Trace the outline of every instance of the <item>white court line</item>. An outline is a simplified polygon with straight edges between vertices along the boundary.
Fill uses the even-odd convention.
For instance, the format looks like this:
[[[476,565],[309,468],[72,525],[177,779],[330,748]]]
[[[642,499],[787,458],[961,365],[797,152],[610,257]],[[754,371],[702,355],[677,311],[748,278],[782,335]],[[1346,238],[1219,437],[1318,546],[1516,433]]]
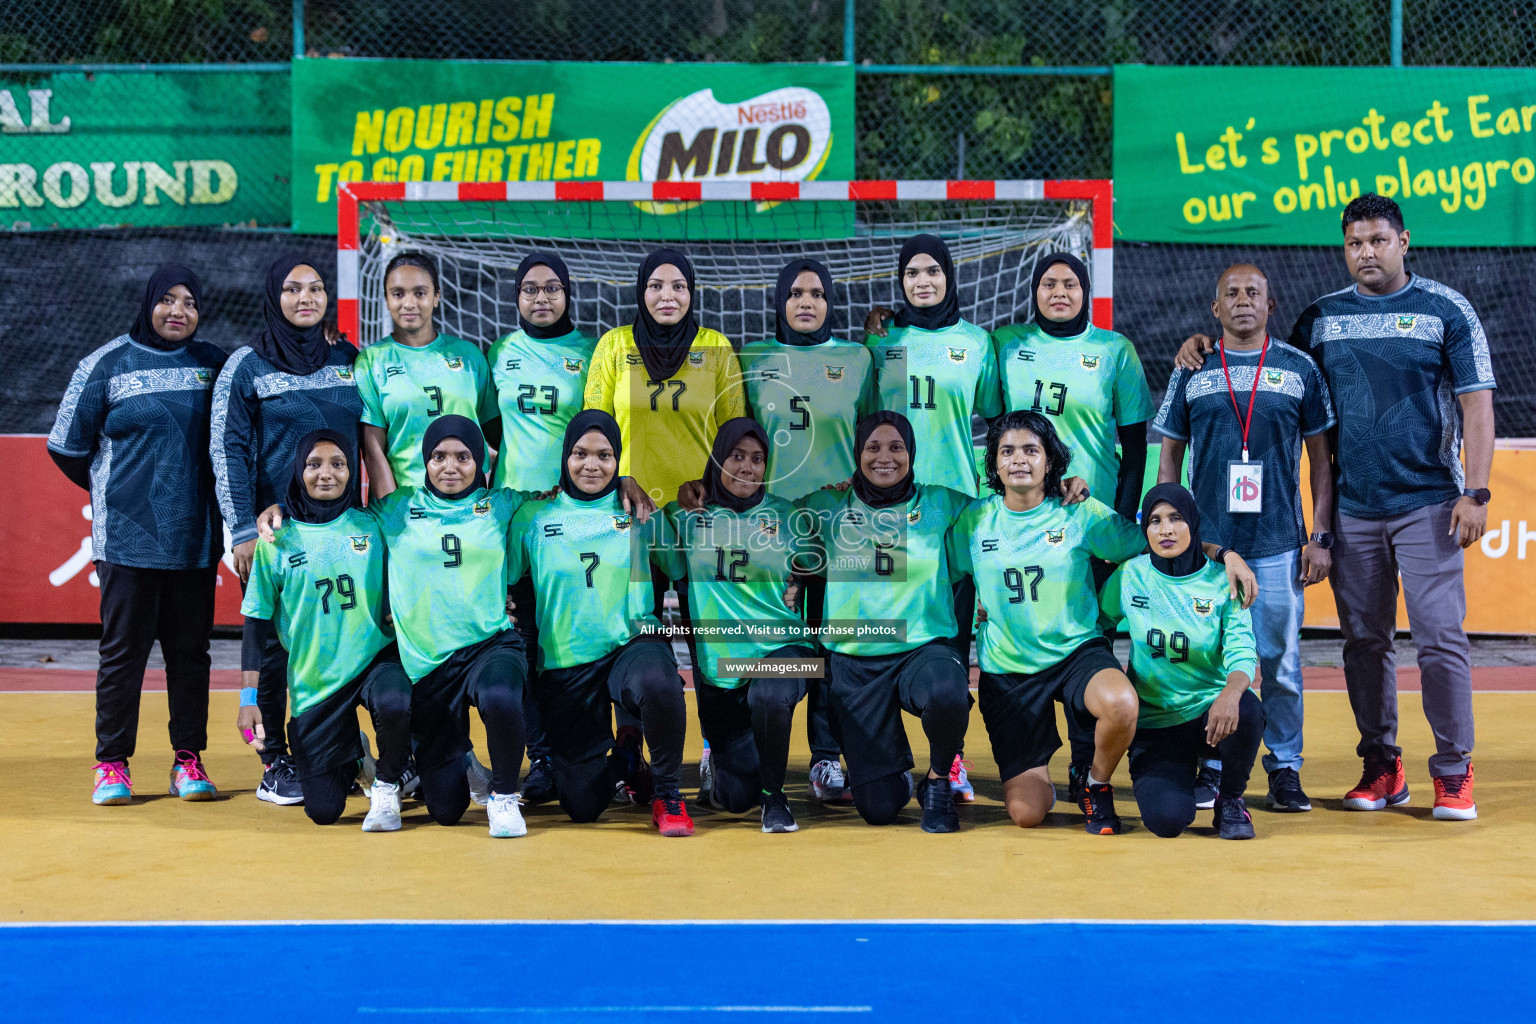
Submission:
[[[1155,928],[1189,926],[1336,927],[1536,927],[1536,919],[1480,920],[1310,920],[1216,919],[1037,918],[1015,919],[919,918],[857,919],[353,919],[82,921],[56,921],[0,922],[0,930],[37,928],[260,927],[417,926],[423,927],[504,926],[543,927],[598,926],[612,927],[637,926],[669,928],[759,926],[930,926],[1001,927],[1047,925],[1088,925],[1137,926]]]

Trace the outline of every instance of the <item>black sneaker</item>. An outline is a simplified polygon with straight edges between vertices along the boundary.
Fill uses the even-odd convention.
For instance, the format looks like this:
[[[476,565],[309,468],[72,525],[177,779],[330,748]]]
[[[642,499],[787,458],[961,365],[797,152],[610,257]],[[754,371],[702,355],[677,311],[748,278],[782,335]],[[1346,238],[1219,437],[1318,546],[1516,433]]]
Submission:
[[[530,760],[529,768],[522,785],[521,795],[523,803],[534,804],[545,802],[555,798],[557,794],[556,785],[549,761],[543,758]]]
[[[1235,798],[1217,798],[1213,823],[1221,839],[1241,840],[1256,838],[1250,814],[1242,797]]]
[[[1077,803],[1085,816],[1085,830],[1090,835],[1119,835],[1122,830],[1122,823],[1115,811],[1114,802],[1114,787],[1109,784],[1087,784],[1085,771],[1084,792]]]
[[[408,757],[399,781],[400,793],[402,798],[406,797],[417,798],[420,787],[420,777],[413,757]]]
[[[923,831],[931,833],[951,833],[959,831],[959,819],[954,804],[953,789],[947,776],[933,779],[925,778],[917,783],[917,794],[923,809],[921,827]]]
[[[1215,806],[1221,783],[1221,768],[1201,760],[1197,774],[1195,790],[1196,805],[1197,809],[1210,809]]]
[[[655,786],[651,767],[643,755],[643,736],[640,730],[633,726],[623,726],[617,732],[614,749],[619,759],[618,766],[628,802],[644,806],[650,805],[655,797]]]
[[[1068,767],[1067,802],[1080,805],[1084,784],[1091,768],[1091,762],[1071,762]]]
[[[257,791],[258,799],[278,805],[298,805],[304,802],[301,788],[295,764],[289,755],[279,755],[265,769]]]
[[[762,794],[762,833],[790,833],[798,830],[798,825],[789,807],[785,794],[781,791],[773,794]]]
[[[1281,768],[1269,773],[1269,789],[1266,801],[1267,807],[1272,810],[1282,812],[1304,812],[1312,810],[1309,799],[1301,787],[1298,772],[1290,768]]]

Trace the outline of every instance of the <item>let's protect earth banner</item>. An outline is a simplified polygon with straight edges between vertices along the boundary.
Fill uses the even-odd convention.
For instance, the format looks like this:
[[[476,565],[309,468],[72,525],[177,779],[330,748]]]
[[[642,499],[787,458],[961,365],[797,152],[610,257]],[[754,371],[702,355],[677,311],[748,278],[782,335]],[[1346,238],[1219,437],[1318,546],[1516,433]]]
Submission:
[[[1536,70],[1501,68],[1278,68],[1121,66],[1115,69],[1114,169],[1117,235],[1139,241],[1338,245],[1342,210],[1358,194],[1375,191],[1400,203],[1415,246],[1528,246],[1536,244]]]
[[[334,230],[336,184],[356,180],[485,182],[547,180],[795,181],[848,178],[853,175],[854,85],[852,68],[836,65],[496,63],[448,61],[310,60],[295,61],[293,75],[293,218],[296,231],[322,233]],[[645,204],[644,215],[656,218],[687,216],[686,204]],[[752,213],[769,235],[785,211],[765,204]],[[572,234],[600,233],[596,223]]]

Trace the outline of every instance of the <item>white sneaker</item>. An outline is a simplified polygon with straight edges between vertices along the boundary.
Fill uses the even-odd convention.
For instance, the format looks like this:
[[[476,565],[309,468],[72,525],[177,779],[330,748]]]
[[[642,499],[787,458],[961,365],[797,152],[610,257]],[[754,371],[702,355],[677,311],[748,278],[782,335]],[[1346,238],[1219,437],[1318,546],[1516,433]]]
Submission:
[[[825,760],[816,763],[811,769],[809,781],[810,797],[824,803],[843,803],[851,800],[851,794],[840,765],[837,761]]]
[[[370,802],[370,809],[361,826],[364,832],[382,832],[395,831],[401,828],[401,812],[400,789],[399,784],[389,784],[375,778],[368,791]]]
[[[490,770],[479,762],[472,750],[465,755],[466,774],[472,801],[481,806],[487,806],[492,798],[492,778]]]
[[[376,759],[373,754],[368,736],[360,730],[360,738],[363,751],[363,755],[359,763],[359,770],[355,780],[357,785],[366,793],[370,790],[377,778],[376,767]]]
[[[498,838],[526,836],[527,831],[526,824],[520,810],[519,794],[493,794],[489,800],[488,811],[490,836]]]

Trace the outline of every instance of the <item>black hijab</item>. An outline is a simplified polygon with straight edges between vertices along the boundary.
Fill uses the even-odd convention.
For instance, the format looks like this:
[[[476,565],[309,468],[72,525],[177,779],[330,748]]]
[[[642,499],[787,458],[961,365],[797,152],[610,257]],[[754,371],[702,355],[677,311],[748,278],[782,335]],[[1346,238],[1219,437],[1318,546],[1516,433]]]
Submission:
[[[1089,322],[1091,301],[1088,292],[1088,280],[1087,269],[1080,259],[1069,253],[1057,251],[1037,260],[1032,276],[1031,303],[1034,308],[1033,322],[1044,332],[1054,337],[1063,338],[1077,337],[1085,331]],[[1056,264],[1066,265],[1076,276],[1083,294],[1083,301],[1078,314],[1068,321],[1054,321],[1045,316],[1038,303],[1038,293],[1041,281],[1048,270]]]
[[[660,381],[673,377],[682,364],[697,334],[699,327],[695,316],[697,299],[693,266],[687,257],[676,249],[664,248],[650,253],[639,267],[636,292],[637,314],[633,324],[634,339],[651,380]],[[655,320],[645,302],[647,284],[652,274],[660,267],[669,264],[675,266],[684,274],[689,290],[689,304],[686,313],[675,325],[662,325]]]
[[[459,415],[446,415],[434,419],[425,432],[422,451],[424,463],[430,462],[433,451],[444,439],[456,438],[469,449],[476,467],[476,477],[471,486],[456,494],[447,494],[437,489],[432,483],[429,475],[424,473],[424,481],[426,488],[440,499],[451,502],[461,500],[488,486],[484,471],[485,459],[485,442],[480,428],[469,418]]]
[[[832,336],[832,310],[833,282],[828,268],[820,262],[807,258],[801,258],[790,262],[780,272],[777,279],[774,298],[776,321],[775,336],[781,344],[796,346],[809,346],[822,344]],[[785,312],[791,290],[799,274],[806,271],[814,272],[819,278],[828,303],[827,314],[821,326],[811,333],[801,333],[786,321]]]
[[[759,504],[765,495],[765,486],[761,481],[751,497],[741,497],[730,492],[723,482],[724,462],[743,437],[753,437],[762,446],[765,459],[770,451],[765,431],[752,417],[741,416],[730,419],[719,427],[703,476],[706,492],[705,505],[722,507],[738,513],[745,512]]]
[[[937,261],[944,275],[946,283],[944,297],[934,306],[918,308],[906,303],[896,312],[895,321],[898,327],[915,327],[927,330],[939,330],[953,326],[961,320],[954,264],[946,242],[929,233],[912,236],[902,247],[897,270],[898,294],[904,296],[904,274],[909,263],[917,254],[927,254]]]
[[[273,261],[267,272],[263,310],[264,330],[252,347],[260,355],[283,372],[298,376],[307,376],[325,366],[330,354],[330,346],[326,340],[322,321],[302,330],[291,323],[284,314],[281,303],[284,282],[293,269],[302,265],[314,266],[310,260],[297,254],[290,254]]]
[[[1167,577],[1185,577],[1201,569],[1207,561],[1202,549],[1200,534],[1200,514],[1192,494],[1184,487],[1175,483],[1162,483],[1149,490],[1143,500],[1141,520],[1144,531],[1150,521],[1150,514],[1156,505],[1167,502],[1184,518],[1189,527],[1190,543],[1184,552],[1172,559],[1159,556],[1153,546],[1148,544],[1153,567]]]
[[[541,326],[519,316],[521,328],[529,337],[542,340],[562,337],[575,331],[571,316],[573,299],[568,268],[561,257],[551,252],[535,250],[527,255],[518,266],[515,278],[515,289],[520,293],[525,278],[532,269],[542,265],[555,272],[563,287],[565,295],[565,310],[559,319],[547,326]]]
[[[622,455],[621,434],[617,423],[609,413],[595,409],[589,409],[575,414],[567,425],[562,446],[559,484],[561,491],[574,500],[582,502],[595,502],[607,497],[616,491],[619,485],[619,473],[616,465],[614,474],[605,488],[596,494],[589,494],[576,486],[568,468],[568,460],[575,445],[584,435],[595,429],[601,432],[612,446],[616,464]]]
[[[852,487],[859,499],[872,508],[881,508],[905,502],[915,493],[914,471],[916,454],[914,433],[910,423],[903,414],[887,411],[880,411],[866,417],[857,424],[854,443],[855,469]],[[862,451],[870,435],[883,424],[891,424],[896,428],[908,450],[909,468],[905,478],[890,487],[878,487],[865,477],[862,468]]]
[[[358,463],[352,439],[345,437],[342,432],[322,428],[308,433],[302,437],[295,448],[284,507],[288,516],[300,522],[315,524],[329,523],[357,504]],[[342,451],[347,460],[349,471],[349,483],[342,496],[328,500],[316,499],[309,494],[303,479],[305,465],[315,446],[322,442],[332,443]]]
[[[130,337],[139,344],[164,351],[179,349],[192,341],[196,336],[196,331],[183,341],[173,342],[160,336],[153,326],[153,311],[162,297],[177,285],[184,285],[191,293],[193,301],[201,315],[200,281],[193,271],[180,264],[168,263],[157,268],[147,283],[139,312],[129,332]]]

